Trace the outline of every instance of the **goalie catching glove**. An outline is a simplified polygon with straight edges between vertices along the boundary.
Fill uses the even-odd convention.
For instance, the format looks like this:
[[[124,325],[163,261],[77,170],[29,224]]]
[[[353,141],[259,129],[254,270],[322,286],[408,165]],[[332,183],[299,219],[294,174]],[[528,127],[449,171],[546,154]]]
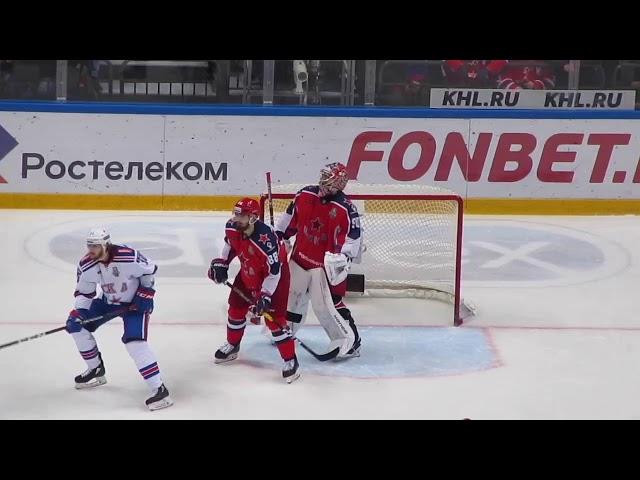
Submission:
[[[346,280],[351,264],[351,259],[344,254],[340,253],[335,254],[330,252],[325,252],[324,262],[324,266],[330,285],[334,286],[339,284]]]

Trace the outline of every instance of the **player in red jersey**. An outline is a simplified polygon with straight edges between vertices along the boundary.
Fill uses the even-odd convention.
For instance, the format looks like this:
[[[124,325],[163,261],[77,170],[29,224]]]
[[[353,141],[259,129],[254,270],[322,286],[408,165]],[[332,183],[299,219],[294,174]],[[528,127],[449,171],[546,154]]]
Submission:
[[[361,340],[350,311],[342,301],[346,291],[346,280],[351,262],[361,255],[361,233],[360,218],[356,207],[343,192],[348,182],[346,166],[336,162],[325,166],[321,171],[319,184],[306,186],[298,192],[284,214],[279,217],[275,230],[278,236],[286,240],[295,235],[295,242],[291,255],[291,285],[288,302],[288,319],[294,335],[304,321],[310,299],[315,314],[331,340],[329,350],[338,349],[337,359],[359,356]]]
[[[250,307],[256,316],[267,314],[272,320],[265,318],[266,324],[270,331],[284,363],[282,374],[286,382],[290,383],[299,378],[299,366],[295,351],[294,341],[287,327],[287,299],[290,281],[289,269],[284,244],[280,241],[271,227],[259,220],[260,210],[258,202],[250,198],[243,198],[235,204],[232,217],[226,224],[223,250],[219,258],[213,259],[208,273],[209,278],[219,285],[228,281],[228,270],[230,262],[236,257],[240,260],[241,268],[233,283],[247,297],[253,300],[253,305],[249,303],[233,290],[229,294],[228,305],[227,342],[215,352],[215,363],[227,362],[237,358],[246,323],[246,317]]]

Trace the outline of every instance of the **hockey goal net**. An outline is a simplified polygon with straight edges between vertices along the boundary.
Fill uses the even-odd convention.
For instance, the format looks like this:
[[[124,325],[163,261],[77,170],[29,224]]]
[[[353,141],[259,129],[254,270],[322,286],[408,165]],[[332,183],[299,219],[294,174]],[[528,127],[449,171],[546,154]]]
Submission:
[[[361,218],[363,249],[360,263],[353,263],[350,274],[364,274],[364,295],[374,297],[402,297],[429,298],[453,303],[453,325],[461,325],[461,260],[463,213],[463,199],[456,193],[440,188],[423,185],[383,185],[349,182],[344,192],[358,208]],[[272,192],[274,222],[285,210],[298,191],[306,185],[301,184],[273,185]],[[262,194],[261,201],[263,217],[269,222],[268,194]],[[463,304],[465,313],[470,310]]]

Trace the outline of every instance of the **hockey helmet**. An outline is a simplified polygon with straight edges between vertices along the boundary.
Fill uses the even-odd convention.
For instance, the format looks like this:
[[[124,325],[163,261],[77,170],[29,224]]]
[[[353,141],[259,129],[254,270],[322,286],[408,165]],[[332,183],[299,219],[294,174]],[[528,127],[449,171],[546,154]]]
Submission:
[[[106,229],[102,228],[93,228],[89,233],[86,238],[86,242],[88,246],[100,245],[105,247],[111,244],[111,238],[109,234]]]

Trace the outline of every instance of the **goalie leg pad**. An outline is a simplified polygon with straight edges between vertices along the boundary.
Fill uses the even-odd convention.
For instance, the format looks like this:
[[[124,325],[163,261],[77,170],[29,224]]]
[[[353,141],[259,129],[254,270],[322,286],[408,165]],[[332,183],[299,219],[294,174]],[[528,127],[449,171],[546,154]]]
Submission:
[[[292,332],[294,335],[305,322],[310,298],[309,289],[311,281],[311,271],[305,270],[294,261],[291,261],[289,266],[290,270],[290,286],[287,305],[287,319]]]
[[[322,269],[319,268],[315,269],[311,269],[312,274],[311,287],[311,301],[314,312],[321,325],[329,337],[333,346],[330,350],[338,346],[340,350],[338,355],[344,355],[352,348],[355,341],[354,331],[350,328],[349,324],[340,314],[336,308],[331,294],[325,273]]]
[[[359,357],[360,355],[361,338],[358,331],[354,320],[349,309],[343,306],[343,308],[338,308],[338,311],[343,318],[348,321],[350,327],[354,335],[354,341],[352,347],[344,354],[342,354],[342,350],[339,354],[334,360],[336,361],[343,360],[347,358],[355,357]]]
[[[337,310],[341,317],[345,319],[349,323],[349,328],[353,331],[354,337],[354,346],[359,346],[361,342],[359,333],[354,320],[349,309],[345,307]]]

